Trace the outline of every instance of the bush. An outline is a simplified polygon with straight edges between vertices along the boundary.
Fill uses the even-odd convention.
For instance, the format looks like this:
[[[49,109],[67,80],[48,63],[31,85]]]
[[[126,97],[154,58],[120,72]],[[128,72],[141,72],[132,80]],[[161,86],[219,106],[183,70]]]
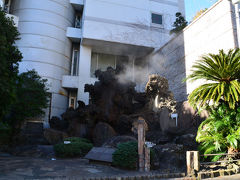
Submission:
[[[216,154],[221,154],[227,152],[230,154],[234,153],[231,151],[235,151],[238,152],[240,148],[240,109],[239,105],[233,109],[230,108],[227,104],[223,103],[221,103],[218,107],[214,108],[211,110],[210,115],[206,120],[201,123],[198,130],[196,139],[200,144],[199,150],[204,154],[212,154],[210,153]],[[214,156],[207,159],[213,161],[217,161],[221,156],[219,155],[218,156]]]
[[[138,143],[136,142],[125,142],[127,143],[122,143],[118,145],[117,150],[114,152],[113,157],[113,164],[120,167],[130,169],[136,169],[138,165]],[[153,152],[151,148],[150,154],[151,160],[152,162],[154,155],[154,150]]]
[[[54,145],[54,150],[57,157],[63,157],[61,158],[72,157],[82,157],[84,156],[92,149],[93,145],[92,143],[91,143],[86,139],[74,137],[70,138],[67,138],[63,140],[65,141],[69,141],[72,143],[68,144],[61,143]]]

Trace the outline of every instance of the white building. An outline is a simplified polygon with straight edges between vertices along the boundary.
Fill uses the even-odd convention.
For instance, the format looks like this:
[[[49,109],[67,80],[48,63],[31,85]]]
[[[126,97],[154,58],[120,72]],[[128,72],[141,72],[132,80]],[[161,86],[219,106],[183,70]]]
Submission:
[[[48,112],[48,117],[54,116],[58,116],[65,111],[68,106],[76,106],[77,100],[81,100],[88,104],[89,100],[89,94],[84,92],[84,84],[94,83],[96,80],[93,74],[96,69],[104,70],[109,66],[115,67],[119,64],[126,63],[132,68],[134,75],[134,66],[138,58],[145,56],[155,49],[160,47],[166,43],[170,38],[169,32],[172,28],[175,18],[176,12],[181,12],[184,16],[184,0],[97,0],[5,0],[1,0],[3,5],[9,2],[9,12],[19,18],[18,29],[21,35],[21,39],[16,43],[23,55],[23,61],[20,65],[20,72],[34,69],[44,78],[48,79],[49,87],[49,92],[52,94],[50,106]]]

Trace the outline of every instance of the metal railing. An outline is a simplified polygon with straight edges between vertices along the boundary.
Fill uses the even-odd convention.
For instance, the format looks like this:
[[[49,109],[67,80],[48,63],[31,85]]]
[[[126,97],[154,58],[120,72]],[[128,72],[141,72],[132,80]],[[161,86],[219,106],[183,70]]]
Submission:
[[[233,156],[240,155],[240,153],[228,154],[229,153],[213,154],[208,154],[200,155],[198,151],[187,151],[186,155],[187,165],[187,174],[190,175],[195,174],[193,173],[198,172],[200,171],[200,167],[205,165],[209,165],[223,163],[228,163],[239,162],[240,160],[240,159],[233,159]],[[223,160],[212,162],[202,162],[200,161],[200,157],[207,157],[209,156],[229,156],[229,159],[225,160]]]

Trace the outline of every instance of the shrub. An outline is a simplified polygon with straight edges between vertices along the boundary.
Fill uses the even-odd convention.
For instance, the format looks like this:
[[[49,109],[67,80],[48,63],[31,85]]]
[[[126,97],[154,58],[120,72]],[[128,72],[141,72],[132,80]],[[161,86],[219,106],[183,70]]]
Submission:
[[[136,142],[125,142],[127,143],[122,143],[118,145],[117,150],[114,152],[113,157],[113,164],[120,167],[130,169],[136,169],[138,165],[138,143]],[[150,152],[151,160],[152,162],[154,155],[154,151],[151,150]]]
[[[204,122],[203,121],[199,127],[196,139],[200,143],[200,151],[205,154],[216,153],[224,153],[228,151],[229,155],[230,154],[234,153],[231,151],[238,151],[240,146],[240,107],[233,109],[232,109],[227,105],[225,103],[221,103],[218,107],[212,109],[212,110],[209,117]],[[221,156],[216,156],[210,159],[210,160],[214,161],[218,160]]]
[[[64,157],[62,158],[71,157],[82,157],[84,156],[92,149],[93,145],[92,143],[91,143],[86,139],[74,137],[70,138],[63,139],[66,141],[70,141],[72,143],[68,144],[61,143],[54,145],[54,150],[57,157]]]

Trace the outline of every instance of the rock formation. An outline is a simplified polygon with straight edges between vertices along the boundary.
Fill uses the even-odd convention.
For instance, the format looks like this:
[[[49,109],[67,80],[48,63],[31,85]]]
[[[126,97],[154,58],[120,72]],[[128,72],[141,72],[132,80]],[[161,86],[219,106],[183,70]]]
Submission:
[[[174,96],[172,92],[170,91],[169,90],[169,86],[168,81],[167,79],[156,74],[154,74],[149,76],[149,80],[146,86],[145,91],[147,96],[150,100],[151,106],[157,108],[155,109],[160,110],[164,107],[165,107],[170,110],[171,114],[172,112],[176,112],[176,101],[174,100]]]

